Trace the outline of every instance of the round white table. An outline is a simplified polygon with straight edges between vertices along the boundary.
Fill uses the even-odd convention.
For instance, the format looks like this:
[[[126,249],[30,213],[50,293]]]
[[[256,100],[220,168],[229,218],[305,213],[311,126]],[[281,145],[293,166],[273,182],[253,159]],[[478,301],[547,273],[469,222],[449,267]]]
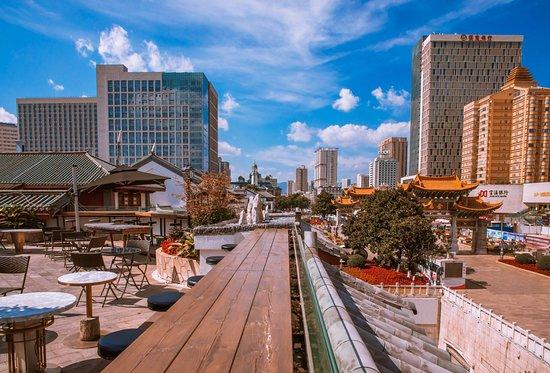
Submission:
[[[22,229],[0,229],[0,233],[9,233],[15,248],[15,252],[19,254],[24,252],[23,251],[25,243],[26,235],[31,234],[42,233],[42,229],[28,228],[24,228]]]
[[[99,317],[94,317],[92,310],[92,286],[112,283],[118,276],[116,273],[107,271],[88,271],[84,272],[76,272],[63,275],[58,278],[58,283],[71,286],[82,286],[86,296],[86,318],[80,321],[80,331],[78,334],[78,340],[85,342],[96,342],[94,343],[74,343],[73,347],[80,348],[86,348],[93,347],[101,335]],[[76,334],[67,338],[75,340]]]
[[[6,335],[8,346],[8,365],[10,371],[35,372],[43,371],[46,366],[45,328],[53,323],[55,315],[72,308],[76,303],[75,295],[59,292],[37,292],[13,295],[0,298],[0,323],[2,324],[1,333]]]

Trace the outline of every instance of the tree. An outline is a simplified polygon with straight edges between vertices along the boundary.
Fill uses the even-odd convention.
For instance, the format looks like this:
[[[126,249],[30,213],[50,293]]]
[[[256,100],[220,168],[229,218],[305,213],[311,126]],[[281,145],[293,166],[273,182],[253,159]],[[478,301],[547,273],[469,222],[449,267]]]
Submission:
[[[232,198],[228,192],[227,187],[228,179],[227,175],[218,173],[207,173],[202,176],[202,181],[198,184],[193,184],[190,179],[186,179],[186,192],[184,198],[186,202],[187,212],[191,216],[192,225],[214,224],[235,217],[235,212],[229,207],[232,202]]]
[[[277,196],[275,199],[275,210],[282,211],[296,209],[294,208],[306,209],[310,206],[310,202],[308,198],[298,193],[287,196]]]
[[[336,213],[336,207],[333,203],[333,196],[329,193],[323,190],[316,198],[315,202],[312,207],[312,212],[316,215],[320,215],[324,218],[328,215]]]
[[[365,252],[367,249],[376,254],[378,262],[382,265],[393,267],[407,268],[414,272],[419,264],[440,251],[436,243],[435,235],[432,231],[430,221],[424,217],[422,206],[415,197],[400,189],[379,191],[370,196],[366,197],[361,205],[361,210],[344,224],[343,233],[347,236],[346,245],[357,252]]]

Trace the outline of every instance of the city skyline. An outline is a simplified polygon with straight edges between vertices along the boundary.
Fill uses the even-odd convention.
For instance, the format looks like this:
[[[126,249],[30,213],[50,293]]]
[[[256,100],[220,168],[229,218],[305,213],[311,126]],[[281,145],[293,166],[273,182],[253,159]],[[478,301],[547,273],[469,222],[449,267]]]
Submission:
[[[0,63],[9,74],[2,74],[2,84],[11,88],[0,93],[0,121],[8,121],[16,115],[15,97],[95,96],[95,63],[128,63],[130,71],[201,71],[207,75],[218,91],[220,107],[220,155],[231,163],[233,178],[247,174],[251,160],[257,160],[265,171],[282,180],[292,179],[296,166],[305,164],[313,176],[314,149],[318,146],[340,147],[338,177],[355,179],[356,173],[368,173],[368,163],[376,156],[378,142],[388,136],[409,136],[411,77],[411,57],[413,44],[422,36],[433,32],[467,34],[518,34],[524,36],[522,60],[541,84],[548,86],[550,72],[544,67],[549,51],[541,47],[548,29],[543,15],[549,6],[541,1],[495,1],[419,4],[405,1],[378,1],[351,5],[336,3],[313,9],[306,6],[282,4],[260,10],[212,4],[209,11],[188,5],[160,5],[158,20],[148,18],[145,26],[138,10],[124,5],[109,4],[101,8],[84,4],[68,9],[51,2],[35,2],[24,4],[9,1],[0,5],[0,20],[6,35],[4,49],[10,52],[0,55]],[[338,30],[338,21],[352,16],[358,20],[355,28],[344,33]],[[258,22],[250,29],[238,24],[241,16],[257,16]],[[244,50],[237,47],[244,38],[253,38],[259,42]],[[210,12],[218,12],[224,22],[211,20]],[[51,50],[56,50],[56,58],[51,58]],[[250,133],[260,140],[250,141]]]

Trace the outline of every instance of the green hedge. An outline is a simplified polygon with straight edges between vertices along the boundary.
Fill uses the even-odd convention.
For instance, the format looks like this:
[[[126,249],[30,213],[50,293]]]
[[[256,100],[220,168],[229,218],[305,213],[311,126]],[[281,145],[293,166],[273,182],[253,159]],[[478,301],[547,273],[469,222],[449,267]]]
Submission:
[[[544,255],[546,256],[542,256],[537,262],[537,268],[540,269],[546,270],[550,270],[550,255]]]
[[[363,255],[359,254],[352,254],[354,255],[350,255],[347,259],[347,265],[351,267],[362,267],[364,266],[366,262],[366,258]]]
[[[536,262],[535,258],[530,254],[524,253],[523,254],[519,254],[515,256],[515,261],[521,264],[535,264]]]

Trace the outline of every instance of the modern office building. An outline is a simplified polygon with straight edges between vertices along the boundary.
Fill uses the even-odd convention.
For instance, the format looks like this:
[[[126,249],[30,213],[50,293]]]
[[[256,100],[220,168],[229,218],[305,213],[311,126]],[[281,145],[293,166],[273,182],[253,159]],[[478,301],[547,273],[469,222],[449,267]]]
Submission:
[[[295,182],[292,180],[288,180],[287,183],[287,195],[292,195],[295,191]]]
[[[383,140],[379,145],[379,154],[387,154],[391,158],[395,159],[398,163],[397,165],[396,184],[402,177],[407,175],[407,137],[391,137]]]
[[[301,165],[300,167],[296,168],[295,175],[295,192],[306,192],[309,190],[308,185],[308,170],[305,165]]]
[[[369,176],[364,174],[357,174],[357,178],[356,183],[357,187],[362,188],[370,187],[369,186]]]
[[[462,179],[471,182],[477,181],[487,184],[518,184],[550,181],[550,88],[539,87],[525,67],[518,67],[513,69],[506,82],[499,91],[464,106],[464,134],[462,154]]]
[[[411,107],[409,174],[419,173],[423,175],[448,175],[461,172],[462,125],[464,105],[498,90],[504,83],[511,70],[521,64],[523,36],[514,35],[454,35],[432,34],[421,38],[413,49]]]
[[[351,179],[349,178],[345,178],[341,179],[341,187],[342,189],[349,188],[351,185]]]
[[[16,146],[18,138],[18,129],[17,124],[11,123],[0,122],[0,153],[16,152]]]
[[[369,186],[377,188],[380,187],[395,187],[397,183],[396,175],[398,163],[396,159],[390,158],[387,155],[383,154],[377,157],[371,162],[369,164]]]
[[[227,175],[228,177],[230,181],[231,179],[231,173],[230,164],[228,161],[224,161],[220,156],[218,159],[219,169],[219,173],[223,173]]]
[[[98,114],[98,149],[100,157],[114,163],[131,164],[146,155],[154,148],[155,153],[180,168],[191,166],[198,170],[215,172],[219,171],[218,158],[218,100],[216,91],[203,73],[131,72],[123,65],[97,65],[96,69]]]
[[[322,147],[315,150],[315,169],[314,188],[317,189],[323,187],[337,187],[337,176],[338,154],[338,149],[334,148]]]
[[[16,99],[19,131],[19,144],[23,152],[63,152],[86,151],[93,155],[98,155],[98,130],[97,99],[89,97],[69,98],[20,98]]]

